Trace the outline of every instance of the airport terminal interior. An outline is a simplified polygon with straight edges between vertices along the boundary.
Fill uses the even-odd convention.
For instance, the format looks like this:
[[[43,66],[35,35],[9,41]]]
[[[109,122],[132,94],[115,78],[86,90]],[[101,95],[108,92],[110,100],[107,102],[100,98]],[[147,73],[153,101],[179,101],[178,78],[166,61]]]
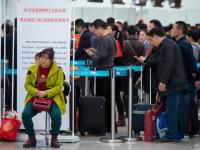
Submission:
[[[0,44],[0,83],[1,87],[0,94],[0,150],[19,150],[23,149],[38,150],[58,149],[65,150],[200,150],[200,16],[200,0],[0,0],[0,22],[1,28],[0,33],[1,37]]]

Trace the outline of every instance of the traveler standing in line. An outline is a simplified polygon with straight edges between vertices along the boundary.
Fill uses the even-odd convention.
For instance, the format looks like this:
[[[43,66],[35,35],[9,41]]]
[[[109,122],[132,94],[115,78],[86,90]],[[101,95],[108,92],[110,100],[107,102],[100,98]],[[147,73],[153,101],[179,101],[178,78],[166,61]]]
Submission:
[[[183,96],[180,103],[181,103],[181,110],[182,112],[180,117],[181,132],[183,132],[185,138],[188,138],[189,134],[189,124],[191,104],[194,100],[195,96],[195,81],[198,80],[199,80],[199,75],[197,67],[197,63],[194,57],[193,53],[193,49],[191,44],[187,41],[186,36],[188,30],[187,27],[186,23],[182,21],[177,21],[173,26],[172,30],[171,31],[171,37],[175,39],[177,43],[182,54],[183,58],[184,67],[188,85],[187,90],[184,91]],[[190,134],[196,134],[197,131],[193,131],[195,132]]]
[[[117,126],[126,126],[124,111],[124,104],[122,99],[120,95],[120,92],[124,92],[123,77],[118,77],[114,80],[116,80],[115,93],[115,100],[118,112],[119,116],[118,114]],[[123,52],[123,40],[122,33],[121,35],[117,25],[113,24],[112,26],[111,24],[111,32],[114,38],[115,38],[116,44],[116,52],[114,61],[114,65],[117,66],[122,66],[124,65]]]
[[[158,140],[158,142],[175,142],[176,140],[176,136],[178,132],[179,109],[179,102],[181,94],[182,91],[186,89],[187,85],[187,83],[184,71],[182,56],[180,51],[177,45],[174,41],[171,40],[166,38],[165,35],[164,30],[161,28],[152,28],[148,33],[148,35],[150,39],[152,45],[157,48],[157,52],[158,54],[156,58],[150,61],[145,60],[145,63],[148,63],[156,67],[157,69],[158,84],[157,86],[158,92],[158,96],[162,98],[165,97],[166,99],[166,111],[168,118],[168,129],[164,137]]]
[[[98,19],[93,22],[95,33],[98,37],[102,37],[102,39],[96,49],[89,49],[88,54],[91,58],[92,58],[94,67],[98,70],[109,70],[113,67],[114,63],[114,61],[116,46],[114,37],[109,33],[107,29],[108,25],[102,20]],[[99,77],[101,78],[97,78],[96,81],[97,86],[96,93],[99,96],[104,96],[106,100],[106,116],[107,132],[110,132],[111,130],[111,84],[110,77]]]

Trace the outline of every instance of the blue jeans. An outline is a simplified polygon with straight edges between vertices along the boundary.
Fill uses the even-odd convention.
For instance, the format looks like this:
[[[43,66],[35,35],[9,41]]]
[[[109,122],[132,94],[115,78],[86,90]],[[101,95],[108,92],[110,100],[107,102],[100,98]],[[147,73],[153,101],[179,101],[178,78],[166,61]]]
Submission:
[[[189,128],[190,120],[190,116],[194,116],[193,113],[192,111],[191,113],[191,104],[194,100],[195,96],[195,91],[194,87],[190,87],[187,93],[185,95],[184,92],[180,101],[180,108],[181,112],[179,113],[181,113],[180,120],[180,124],[181,132],[185,134],[189,134]]]
[[[168,139],[172,139],[175,140],[175,138],[178,133],[178,129],[179,115],[179,105],[180,97],[181,93],[180,92],[176,92],[166,96],[166,111],[168,118],[168,130],[166,134],[166,136]]]

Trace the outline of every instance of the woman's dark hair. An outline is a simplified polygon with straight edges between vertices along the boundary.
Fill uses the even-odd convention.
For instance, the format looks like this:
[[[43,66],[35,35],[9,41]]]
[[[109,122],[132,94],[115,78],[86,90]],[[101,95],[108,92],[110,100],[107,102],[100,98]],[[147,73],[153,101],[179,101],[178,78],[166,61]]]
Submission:
[[[116,33],[115,38],[117,39],[119,32],[118,26],[114,24],[112,25],[111,26],[112,31],[115,31]]]
[[[35,60],[38,56],[40,59],[41,55],[41,52],[39,52],[35,54]]]
[[[190,30],[189,30],[187,34],[189,36],[187,37],[192,37],[192,39],[196,42],[198,42],[199,38],[199,34],[200,34],[198,29],[192,29]]]
[[[127,31],[129,35],[136,35],[136,34],[138,31],[136,27],[132,25],[131,25],[127,27]]]
[[[143,23],[139,24],[137,24],[136,27],[140,30],[147,30],[147,25]]]
[[[85,23],[83,19],[80,18],[75,21],[75,26],[76,26],[80,27],[85,28]]]
[[[106,29],[108,26],[108,24],[102,20],[100,19],[98,19],[94,21],[93,24],[95,29],[98,29],[100,27],[104,29]]]
[[[155,28],[156,27],[162,28],[163,27],[160,21],[155,19],[154,19],[149,22],[153,24],[154,24]]]
[[[106,24],[113,25],[115,23],[115,19],[113,17],[109,17],[110,18],[107,18],[106,22],[108,23]]]
[[[54,53],[55,53],[53,49],[54,48],[47,48],[45,49],[40,52],[42,54],[39,56],[42,56],[46,54],[48,55],[50,60],[53,60],[54,58]]]
[[[173,24],[169,24],[168,26],[164,27],[165,32],[170,32],[173,27]]]
[[[114,30],[116,33],[114,37],[115,37],[115,39],[119,41],[121,48],[123,48],[123,39],[122,32],[120,32],[117,25],[113,24],[111,27],[113,32]]]
[[[143,31],[144,32],[147,34],[147,30],[145,29],[141,29],[137,32],[139,33]]]

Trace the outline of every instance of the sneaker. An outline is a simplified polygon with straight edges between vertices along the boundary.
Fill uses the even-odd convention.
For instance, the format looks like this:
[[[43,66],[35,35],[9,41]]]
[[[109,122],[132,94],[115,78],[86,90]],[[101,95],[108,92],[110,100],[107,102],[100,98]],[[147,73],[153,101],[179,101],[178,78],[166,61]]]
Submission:
[[[189,139],[189,135],[188,134],[184,134],[184,138],[183,136],[182,141],[187,141],[188,143]]]
[[[196,133],[194,134],[190,134],[189,138],[190,137],[191,138],[200,137],[200,134]]]
[[[163,137],[160,139],[155,140],[156,143],[176,143],[178,141],[171,139],[170,139],[166,137]]]

